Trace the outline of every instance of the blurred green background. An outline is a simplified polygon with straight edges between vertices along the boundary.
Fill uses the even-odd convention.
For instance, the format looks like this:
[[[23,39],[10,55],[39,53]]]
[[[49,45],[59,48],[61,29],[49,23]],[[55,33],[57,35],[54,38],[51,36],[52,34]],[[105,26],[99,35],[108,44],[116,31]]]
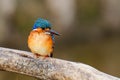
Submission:
[[[0,0],[0,46],[2,47],[6,47],[10,48],[23,50],[28,51],[30,51],[27,46],[27,39],[30,32],[34,23],[37,18],[44,18],[49,20],[52,24],[52,28],[61,34],[63,34],[59,37],[56,36],[56,41],[54,53],[54,57],[57,58],[73,61],[77,62],[81,62],[92,66],[103,72],[119,77],[120,77],[120,0]],[[28,76],[21,75],[14,73],[0,71],[0,80],[12,80],[27,80],[25,79],[33,80],[37,80]]]

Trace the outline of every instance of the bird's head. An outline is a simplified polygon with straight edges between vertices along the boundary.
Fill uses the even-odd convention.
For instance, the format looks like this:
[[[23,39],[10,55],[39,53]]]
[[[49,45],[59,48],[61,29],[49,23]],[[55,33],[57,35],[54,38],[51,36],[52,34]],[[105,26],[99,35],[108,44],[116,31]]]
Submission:
[[[40,18],[38,18],[34,24],[33,29],[42,28],[43,29],[47,28],[51,29],[51,23],[47,20]]]
[[[40,18],[38,18],[34,24],[33,29],[33,30],[38,28],[42,28],[40,29],[45,30],[51,34],[60,35],[60,34],[55,31],[51,29],[51,23],[47,20]]]

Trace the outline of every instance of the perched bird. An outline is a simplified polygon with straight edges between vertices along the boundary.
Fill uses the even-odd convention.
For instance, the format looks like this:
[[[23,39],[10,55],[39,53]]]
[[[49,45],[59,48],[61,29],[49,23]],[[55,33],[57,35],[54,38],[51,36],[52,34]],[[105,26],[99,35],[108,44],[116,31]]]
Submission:
[[[31,52],[35,54],[37,58],[38,57],[42,56],[45,57],[52,57],[53,55],[54,41],[54,35],[58,35],[60,34],[55,31],[51,29],[51,23],[48,21],[44,19],[40,18],[38,18],[34,24],[32,31],[31,31],[29,36],[28,39],[28,47],[30,48]]]

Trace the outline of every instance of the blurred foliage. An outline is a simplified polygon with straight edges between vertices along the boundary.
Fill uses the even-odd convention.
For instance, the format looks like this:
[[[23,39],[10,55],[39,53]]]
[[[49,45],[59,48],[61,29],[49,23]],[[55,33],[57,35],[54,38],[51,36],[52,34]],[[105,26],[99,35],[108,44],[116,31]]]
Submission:
[[[77,14],[78,20],[80,20],[80,24],[84,24],[84,25],[89,23],[94,24],[96,19],[100,16],[100,1],[98,0],[82,0],[78,1],[77,5],[78,3],[78,11],[77,9],[78,13],[78,16]]]

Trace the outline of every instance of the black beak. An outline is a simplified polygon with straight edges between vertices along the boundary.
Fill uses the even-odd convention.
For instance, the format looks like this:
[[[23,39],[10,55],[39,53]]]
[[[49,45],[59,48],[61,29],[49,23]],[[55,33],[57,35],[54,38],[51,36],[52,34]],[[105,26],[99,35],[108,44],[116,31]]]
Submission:
[[[51,29],[49,32],[55,35],[56,35],[60,36],[61,35],[57,32]]]

